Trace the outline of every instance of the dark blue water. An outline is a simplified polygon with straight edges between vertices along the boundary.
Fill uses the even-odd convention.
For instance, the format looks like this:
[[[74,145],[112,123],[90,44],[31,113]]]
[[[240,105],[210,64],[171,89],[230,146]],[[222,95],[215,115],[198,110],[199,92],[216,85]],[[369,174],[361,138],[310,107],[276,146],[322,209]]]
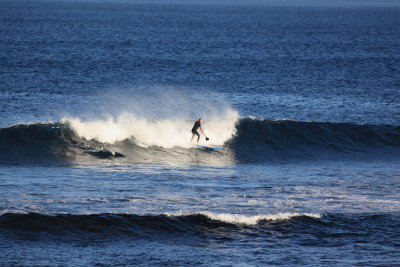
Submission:
[[[330,265],[393,266],[399,264],[400,252],[400,6],[395,2],[352,1],[315,3],[309,2],[260,5],[232,2],[236,5],[197,5],[76,2],[70,1],[0,1],[0,266],[105,266],[164,265],[193,266]],[[201,138],[200,144],[224,147],[217,151],[195,148],[190,141],[192,124],[200,117],[204,118],[203,128],[210,141]]]

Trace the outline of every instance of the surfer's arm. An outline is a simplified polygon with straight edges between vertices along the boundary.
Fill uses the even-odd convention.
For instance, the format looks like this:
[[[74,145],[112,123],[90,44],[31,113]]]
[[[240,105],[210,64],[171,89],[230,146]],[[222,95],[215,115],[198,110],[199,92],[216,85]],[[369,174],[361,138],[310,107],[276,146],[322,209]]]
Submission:
[[[201,131],[205,137],[206,141],[210,140],[209,139],[205,134],[201,127],[200,128]]]
[[[206,136],[202,128],[200,127],[199,127],[204,136]]]

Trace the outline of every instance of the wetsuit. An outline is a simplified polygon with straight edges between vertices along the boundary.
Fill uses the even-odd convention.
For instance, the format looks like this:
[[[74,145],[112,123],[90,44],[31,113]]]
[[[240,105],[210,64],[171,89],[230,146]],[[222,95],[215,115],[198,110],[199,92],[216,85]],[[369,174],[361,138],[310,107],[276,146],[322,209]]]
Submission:
[[[200,133],[199,135],[198,128],[202,127],[201,126],[201,125],[200,121],[196,121],[192,129],[192,131],[193,135],[197,135],[198,139],[197,137],[197,142],[198,142],[200,138]]]

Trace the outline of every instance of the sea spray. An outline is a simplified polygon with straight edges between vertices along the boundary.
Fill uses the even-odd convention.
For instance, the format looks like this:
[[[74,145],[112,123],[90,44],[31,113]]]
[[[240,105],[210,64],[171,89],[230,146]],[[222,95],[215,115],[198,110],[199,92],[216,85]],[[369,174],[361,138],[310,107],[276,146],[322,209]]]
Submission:
[[[62,122],[68,124],[81,137],[87,140],[93,140],[104,143],[112,144],[129,139],[133,140],[135,144],[144,147],[158,146],[165,148],[180,147],[187,148],[192,146],[191,139],[192,135],[191,130],[195,121],[201,117],[205,120],[202,126],[205,133],[211,140],[206,144],[222,145],[236,134],[236,124],[239,119],[239,113],[229,103],[222,99],[197,95],[196,90],[190,89],[174,88],[162,86],[141,87],[133,87],[128,90],[126,88],[121,92],[116,88],[104,93],[103,97],[109,99],[109,104],[94,116],[65,116]],[[204,135],[200,142],[205,142]]]

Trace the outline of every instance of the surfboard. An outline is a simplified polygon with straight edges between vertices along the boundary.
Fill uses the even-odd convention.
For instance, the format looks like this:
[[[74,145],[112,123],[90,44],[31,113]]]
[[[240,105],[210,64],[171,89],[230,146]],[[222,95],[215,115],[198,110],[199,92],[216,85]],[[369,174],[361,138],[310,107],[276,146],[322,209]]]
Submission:
[[[221,147],[215,147],[209,146],[195,145],[195,147],[200,148],[214,150],[221,150],[225,148]]]

